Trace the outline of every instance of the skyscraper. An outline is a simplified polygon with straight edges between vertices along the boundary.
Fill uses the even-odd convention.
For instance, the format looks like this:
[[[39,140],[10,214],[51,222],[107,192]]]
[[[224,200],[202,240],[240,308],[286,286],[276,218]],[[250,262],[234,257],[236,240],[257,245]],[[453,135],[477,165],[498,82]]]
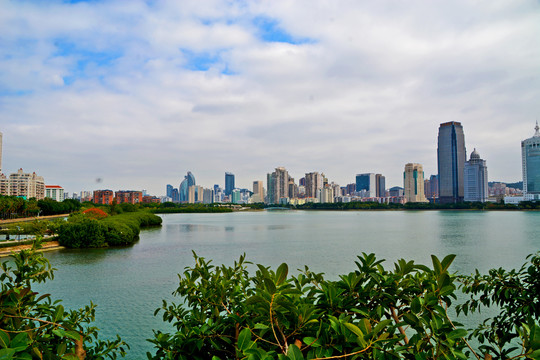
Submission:
[[[288,198],[288,188],[289,176],[287,170],[283,167],[279,167],[271,174],[267,174],[268,190],[268,203],[273,204],[278,204],[282,198]]]
[[[470,156],[470,160],[464,163],[464,201],[479,202],[484,202],[488,201],[488,177],[486,161],[481,159],[475,148]]]
[[[539,199],[540,191],[540,128],[537,121],[535,129],[535,134],[531,138],[521,141],[522,157],[523,183],[523,192],[526,199],[532,199],[536,200]],[[527,195],[532,195],[528,197]]]
[[[380,174],[376,174],[376,197],[385,197],[386,195],[385,182],[385,178],[384,176]]]
[[[173,186],[169,184],[167,184],[166,187],[166,196],[172,198],[172,196]]]
[[[323,186],[323,179],[320,173],[316,172],[312,172],[310,173],[306,173],[305,176],[305,196],[308,198],[316,198],[318,193],[318,190],[322,188]]]
[[[235,187],[235,176],[234,174],[229,172],[225,172],[225,195],[230,196],[232,193],[232,191]]]
[[[189,188],[196,185],[196,183],[194,175],[189,171],[188,170],[187,174],[184,179],[180,184],[179,189],[179,201],[184,203],[188,202],[189,196]]]
[[[405,165],[404,178],[404,195],[407,202],[427,202],[424,192],[424,177],[423,168],[421,164],[413,163],[409,163]]]
[[[464,135],[463,129],[461,123],[452,121],[453,122],[442,123],[439,128],[437,156],[438,162],[439,194],[439,202],[443,204],[448,203],[455,203],[464,201],[464,183],[463,179],[464,173],[464,164],[466,160],[466,153]]]

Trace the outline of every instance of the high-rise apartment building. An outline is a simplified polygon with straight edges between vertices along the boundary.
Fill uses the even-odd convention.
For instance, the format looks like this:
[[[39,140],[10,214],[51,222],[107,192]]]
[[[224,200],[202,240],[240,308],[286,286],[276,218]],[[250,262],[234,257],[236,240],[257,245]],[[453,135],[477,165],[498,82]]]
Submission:
[[[279,167],[271,174],[267,174],[268,190],[268,203],[273,204],[279,204],[282,198],[285,199],[289,197],[288,193],[288,189],[289,177],[287,170],[283,167]]]
[[[28,199],[35,198],[39,200],[44,199],[45,195],[45,183],[43,177],[36,175],[36,173],[24,173],[22,169],[19,169],[17,173],[10,174],[9,178],[4,175],[0,176],[0,194],[11,196],[20,196]]]
[[[235,187],[235,176],[234,174],[229,172],[225,172],[225,195],[230,196],[232,193],[232,191]]]
[[[356,192],[362,194],[361,196],[370,198],[371,197],[377,197],[376,180],[376,175],[373,173],[367,173],[365,174],[356,174]]]
[[[424,177],[423,168],[421,164],[413,163],[409,163],[405,165],[404,178],[404,195],[407,202],[427,202],[424,192]]]
[[[488,175],[486,161],[481,158],[475,148],[470,156],[470,160],[465,162],[464,169],[464,201],[479,202],[487,202],[489,197],[488,190]]]
[[[462,202],[464,199],[464,164],[466,160],[466,152],[463,128],[460,122],[453,122],[442,123],[439,128],[437,156],[438,162],[439,192],[439,202],[444,204]]]
[[[316,198],[318,195],[318,190],[322,188],[323,186],[323,177],[320,173],[316,172],[312,172],[310,173],[306,173],[304,178],[305,180],[305,197],[308,198]]]
[[[252,202],[256,203],[263,202],[264,202],[264,196],[263,181],[254,181],[253,184],[253,189]]]

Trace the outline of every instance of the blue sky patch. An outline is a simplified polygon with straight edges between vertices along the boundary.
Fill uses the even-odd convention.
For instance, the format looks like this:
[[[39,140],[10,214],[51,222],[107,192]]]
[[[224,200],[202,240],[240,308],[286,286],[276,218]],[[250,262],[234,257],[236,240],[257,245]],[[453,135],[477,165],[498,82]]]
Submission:
[[[280,22],[278,20],[263,16],[260,16],[253,19],[253,24],[257,27],[259,36],[263,41],[270,42],[276,42],[287,43],[297,45],[309,43],[313,43],[315,41],[308,38],[304,38],[296,37],[289,33],[284,29],[280,26]]]
[[[225,75],[234,75],[235,73],[229,69],[228,65],[224,61],[221,56],[222,51],[208,52],[195,52],[191,50],[187,49],[180,49],[184,58],[186,61],[184,67],[189,70],[196,71],[208,71],[212,66],[219,65],[216,67],[223,67],[221,73]]]
[[[74,43],[70,41],[62,39],[58,39],[53,43],[58,50],[52,55],[55,57],[70,57],[74,60],[70,67],[71,74],[63,78],[66,85],[73,83],[78,78],[88,78],[93,76],[88,70],[90,67],[94,70],[103,67],[109,67],[117,59],[121,56],[121,52],[109,51],[97,51],[85,49],[78,46]]]

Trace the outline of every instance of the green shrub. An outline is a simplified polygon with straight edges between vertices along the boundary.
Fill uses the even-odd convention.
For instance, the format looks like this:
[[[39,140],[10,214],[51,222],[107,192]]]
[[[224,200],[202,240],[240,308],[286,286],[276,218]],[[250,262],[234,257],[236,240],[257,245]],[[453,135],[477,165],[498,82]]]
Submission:
[[[97,248],[106,246],[106,228],[101,221],[83,216],[79,215],[74,217],[69,218],[67,222],[59,226],[57,232],[60,245],[71,248]]]
[[[155,355],[148,354],[148,359],[246,359],[250,360],[357,359],[407,359],[416,360],[439,359],[464,360],[473,358],[498,359],[540,359],[539,295],[540,291],[540,256],[531,257],[531,264],[516,272],[492,271],[488,276],[458,277],[448,270],[455,255],[450,255],[441,260],[432,255],[432,267],[416,264],[412,261],[398,260],[393,270],[386,270],[373,254],[363,254],[356,263],[357,270],[340,276],[338,281],[330,281],[306,268],[300,275],[289,275],[287,264],[282,264],[275,270],[259,265],[257,271],[251,276],[243,256],[231,267],[213,265],[208,261],[195,255],[195,265],[186,269],[174,294],[180,297],[185,304],[169,303],[165,300],[156,313],[162,312],[163,320],[173,324],[175,331],[171,333],[155,331],[152,341],[158,351]],[[464,292],[472,294],[471,301],[459,307],[460,312],[473,311],[492,303],[503,309],[501,314],[470,333],[452,318],[451,308],[461,281]],[[466,341],[469,334],[480,339],[483,344],[476,349]]]

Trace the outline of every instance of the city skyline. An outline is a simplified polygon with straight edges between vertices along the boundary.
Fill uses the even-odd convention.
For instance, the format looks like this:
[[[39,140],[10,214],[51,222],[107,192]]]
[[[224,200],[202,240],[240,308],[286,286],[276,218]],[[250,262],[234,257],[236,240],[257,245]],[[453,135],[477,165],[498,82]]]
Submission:
[[[512,182],[521,180],[520,143],[540,116],[540,3],[533,1],[472,2],[411,2],[383,1],[378,3],[303,1],[244,2],[211,0],[207,2],[76,1],[25,2],[5,1],[0,6],[2,34],[0,68],[0,130],[3,134],[2,170],[6,175],[20,168],[38,173],[50,184],[61,184],[68,192],[97,189],[147,189],[149,193],[162,194],[166,183],[176,186],[188,169],[197,175],[197,182],[208,187],[222,179],[224,170],[235,174],[237,188],[247,188],[277,166],[283,166],[297,179],[307,172],[323,172],[341,186],[354,182],[355,174],[372,172],[385,175],[387,188],[401,184],[404,163],[421,163],[426,176],[437,174],[436,136],[439,123],[455,121],[465,125],[468,144],[474,144],[489,164],[490,179]]]

